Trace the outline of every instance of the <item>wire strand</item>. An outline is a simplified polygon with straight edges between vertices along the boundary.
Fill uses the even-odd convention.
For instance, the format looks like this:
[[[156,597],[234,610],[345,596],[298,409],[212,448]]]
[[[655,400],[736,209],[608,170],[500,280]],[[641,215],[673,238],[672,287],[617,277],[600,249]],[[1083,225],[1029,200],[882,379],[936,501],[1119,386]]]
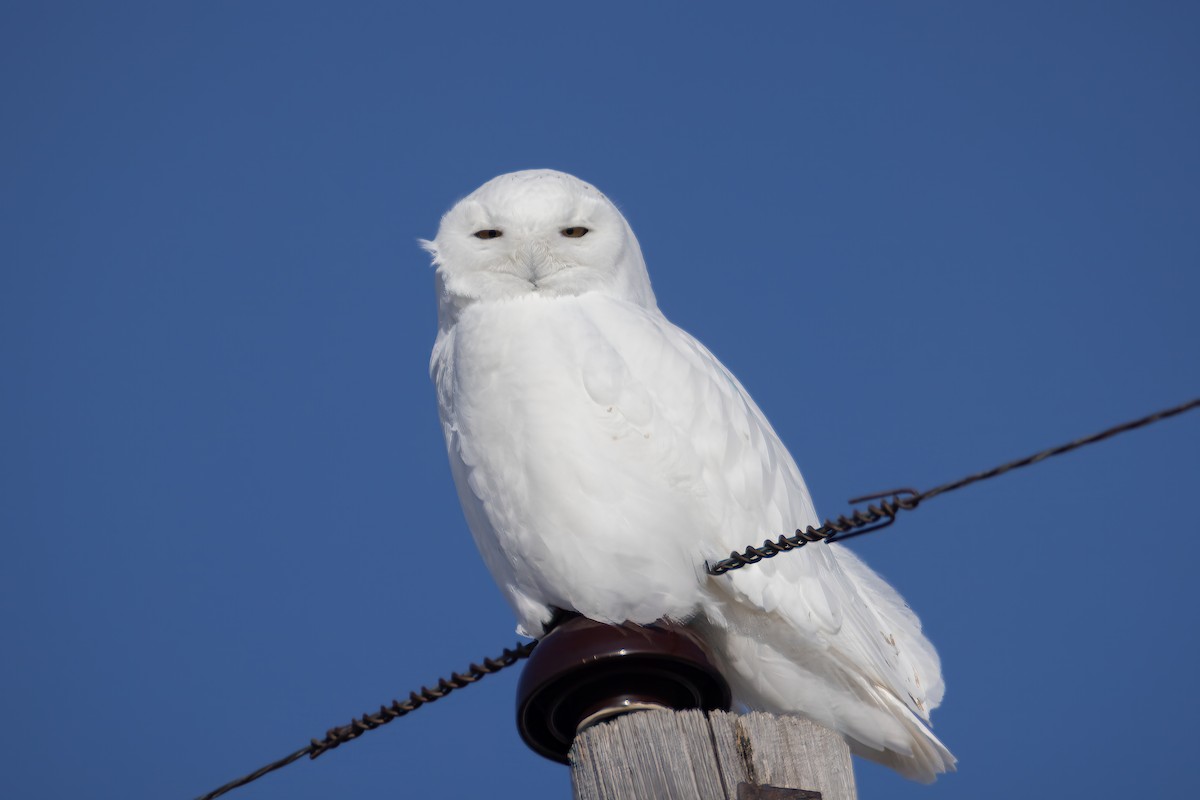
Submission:
[[[534,641],[516,644],[513,648],[506,648],[498,658],[484,658],[481,664],[472,663],[464,673],[452,672],[449,678],[440,678],[433,689],[422,686],[419,691],[411,692],[405,701],[394,700],[389,705],[381,706],[378,712],[365,714],[345,725],[329,729],[322,740],[312,739],[309,745],[201,796],[196,800],[212,800],[307,756],[314,759],[346,742],[357,738],[365,733],[437,700],[456,690],[477,682],[488,675],[498,672],[529,656],[538,643]]]
[[[764,541],[761,547],[747,546],[742,552],[732,551],[729,557],[705,566],[708,574],[717,576],[804,546],[817,541],[843,540],[879,530],[891,524],[900,511],[913,510],[921,503],[943,494],[1010,472],[1115,436],[1186,412],[1200,406],[1200,397],[1189,401],[1107,429],[935,487],[924,492],[903,489],[857,498],[851,502],[890,497],[880,503],[825,522],[819,527],[810,526],[791,535]]]
[[[959,489],[974,483],[996,477],[1007,472],[1037,463],[1044,460],[1151,424],[1186,412],[1200,406],[1200,397],[1182,404],[1159,411],[1141,418],[1117,425],[1100,432],[1051,448],[1039,452],[1026,457],[934,488],[921,494],[921,500],[927,500],[942,494]]]
[[[252,782],[269,773],[286,766],[311,753],[312,747],[311,745],[294,752],[276,761],[262,767],[255,771],[228,783],[202,796],[196,800],[212,800],[242,786]]]

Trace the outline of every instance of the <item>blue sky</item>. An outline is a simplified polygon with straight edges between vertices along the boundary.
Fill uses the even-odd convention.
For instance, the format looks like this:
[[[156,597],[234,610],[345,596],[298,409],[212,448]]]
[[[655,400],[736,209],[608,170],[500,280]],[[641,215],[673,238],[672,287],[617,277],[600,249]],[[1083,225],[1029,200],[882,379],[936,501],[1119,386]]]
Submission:
[[[436,319],[430,267],[416,244],[455,200],[497,173],[548,166],[579,174],[617,201],[640,237],[662,309],[705,343],[742,379],[798,459],[823,515],[842,513],[847,497],[900,485],[929,486],[1199,394],[1200,294],[1200,11],[1186,3],[565,4],[43,3],[0,6],[0,493],[2,796],[190,798],[305,744],[310,737],[515,641],[512,618],[473,549],[453,492],[426,367]],[[934,728],[960,759],[960,772],[925,788],[860,762],[861,798],[1178,795],[1193,784],[1197,664],[1195,498],[1199,413],[940,499],[853,547],[905,594],[941,652],[949,691]],[[310,763],[302,762],[231,795],[246,800],[388,794],[416,797],[569,797],[567,771],[528,752],[514,733],[512,670]]]

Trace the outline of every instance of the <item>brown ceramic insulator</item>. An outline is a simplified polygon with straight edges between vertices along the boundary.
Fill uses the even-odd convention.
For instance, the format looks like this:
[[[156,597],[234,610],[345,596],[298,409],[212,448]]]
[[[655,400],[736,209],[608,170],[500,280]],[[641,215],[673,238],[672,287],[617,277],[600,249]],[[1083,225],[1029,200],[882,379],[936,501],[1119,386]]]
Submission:
[[[646,708],[729,710],[731,702],[730,687],[713,664],[703,643],[690,631],[678,625],[658,623],[648,626],[610,626],[575,615],[557,626],[541,640],[522,671],[518,687],[517,722],[520,734],[533,751],[564,764],[581,721],[597,722],[630,711]]]

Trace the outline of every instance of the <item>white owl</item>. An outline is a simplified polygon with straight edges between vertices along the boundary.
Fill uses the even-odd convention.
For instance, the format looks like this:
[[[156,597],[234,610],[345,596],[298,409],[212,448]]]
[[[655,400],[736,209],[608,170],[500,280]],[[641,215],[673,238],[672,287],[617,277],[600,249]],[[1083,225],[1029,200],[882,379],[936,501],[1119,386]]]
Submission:
[[[761,539],[820,523],[801,474],[776,433],[735,377],[699,342],[667,320],[657,307],[638,242],[617,207],[595,188],[569,175],[546,169],[500,175],[470,194],[444,216],[435,241],[422,243],[434,255],[440,324],[430,363],[452,470],[467,521],[488,567],[516,613],[522,634],[539,636],[556,607],[600,621],[648,623],[664,617],[688,623],[703,635],[739,702],[752,709],[803,715],[845,736],[853,751],[924,782],[953,767],[956,760],[927,727],[928,715],[944,695],[938,656],[903,599],[850,551],[837,544],[814,545],[717,578],[707,575],[704,562]]]

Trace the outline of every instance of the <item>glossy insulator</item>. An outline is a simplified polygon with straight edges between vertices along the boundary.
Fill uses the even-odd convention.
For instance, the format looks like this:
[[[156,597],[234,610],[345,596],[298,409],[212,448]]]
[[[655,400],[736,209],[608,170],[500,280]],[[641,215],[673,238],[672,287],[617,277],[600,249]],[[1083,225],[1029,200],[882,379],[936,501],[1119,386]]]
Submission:
[[[580,728],[628,712],[649,708],[729,710],[732,698],[727,682],[714,665],[703,642],[690,630],[675,624],[658,623],[647,626],[629,625],[611,626],[574,615],[557,625],[543,638],[523,669],[518,688],[517,723],[522,738],[536,753],[563,763]]]

